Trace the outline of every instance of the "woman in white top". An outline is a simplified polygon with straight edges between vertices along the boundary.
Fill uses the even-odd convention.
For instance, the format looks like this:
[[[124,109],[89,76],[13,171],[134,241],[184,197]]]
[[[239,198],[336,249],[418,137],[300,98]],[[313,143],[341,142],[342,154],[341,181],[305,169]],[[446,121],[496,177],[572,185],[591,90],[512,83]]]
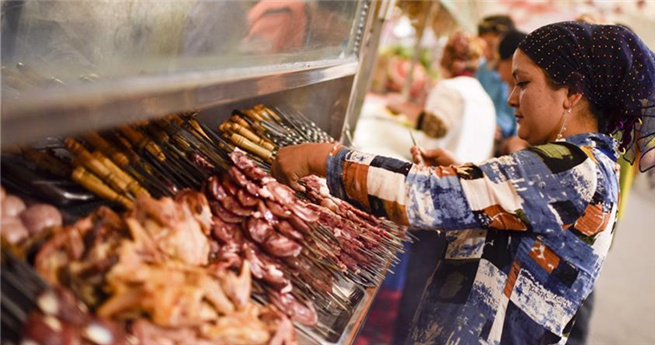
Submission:
[[[482,52],[482,43],[478,38],[464,33],[458,32],[451,36],[446,44],[440,64],[442,74],[444,79],[439,81],[429,95],[423,112],[420,116],[418,126],[422,131],[420,142],[421,146],[427,149],[441,148],[451,152],[453,162],[445,161],[439,162],[448,164],[460,162],[479,162],[492,157],[496,119],[495,109],[492,101],[479,82],[473,76],[477,70]]]

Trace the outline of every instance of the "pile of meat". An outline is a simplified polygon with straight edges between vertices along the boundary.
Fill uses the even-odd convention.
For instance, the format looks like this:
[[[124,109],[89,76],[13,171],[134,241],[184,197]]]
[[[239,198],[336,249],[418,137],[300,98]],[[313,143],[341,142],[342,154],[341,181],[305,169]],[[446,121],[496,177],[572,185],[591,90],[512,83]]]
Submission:
[[[133,344],[123,328],[117,323],[110,322],[91,315],[88,309],[82,304],[67,290],[61,288],[47,289],[36,300],[37,309],[31,311],[23,328],[23,339],[22,344],[76,345],[124,345]]]
[[[317,215],[309,209],[308,204],[297,199],[292,190],[276,181],[261,170],[240,151],[235,151],[231,156],[236,166],[230,167],[225,174],[209,177],[205,187],[213,217],[212,237],[217,241],[218,250],[215,254],[216,265],[224,267],[237,267],[245,261],[249,263],[256,284],[255,289],[259,292],[294,321],[312,327],[317,324],[317,316],[312,301],[321,298],[329,298],[332,289],[331,282],[333,277],[325,268],[311,260],[304,246],[311,233],[310,225],[318,221]],[[303,289],[293,289],[302,285]]]
[[[289,319],[275,308],[258,306],[251,301],[251,271],[249,262],[245,261],[237,265],[226,265],[209,260],[211,251],[217,251],[216,244],[209,235],[214,227],[206,198],[199,192],[183,191],[174,200],[167,198],[156,200],[146,196],[139,196],[130,212],[120,216],[104,206],[72,225],[53,231],[37,252],[34,263],[37,270],[50,284],[67,286],[103,319],[126,322],[129,331],[140,344],[296,344],[295,332]]]
[[[225,174],[210,177],[204,187],[213,217],[212,237],[218,242],[218,250],[215,254],[217,265],[234,268],[239,266],[244,261],[249,261],[257,292],[263,292],[266,298],[295,321],[308,326],[315,326],[317,319],[315,303],[320,311],[326,311],[327,306],[342,306],[348,309],[348,298],[332,288],[334,280],[345,279],[367,286],[378,284],[386,273],[387,265],[402,248],[402,240],[406,238],[404,231],[388,222],[373,217],[351,206],[320,191],[320,181],[316,176],[306,180],[310,197],[316,204],[299,199],[291,189],[281,184],[260,169],[242,151],[236,150],[229,155],[234,164]]]
[[[10,244],[17,245],[23,242],[29,237],[37,234],[49,227],[62,225],[62,217],[59,211],[53,206],[46,204],[35,204],[27,207],[23,200],[17,196],[5,193],[4,188],[0,187],[0,193],[2,237]]]
[[[172,199],[167,197],[157,200],[145,195],[136,198],[133,208],[122,216],[103,206],[71,226],[51,226],[35,240],[24,241],[28,235],[16,236],[14,243],[26,243],[35,268],[50,285],[66,287],[100,318],[121,326],[129,341],[146,344],[296,344],[296,336],[292,321],[310,327],[320,326],[319,317],[338,309],[351,310],[349,297],[340,289],[332,289],[336,282],[352,282],[361,286],[379,285],[407,236],[404,230],[387,221],[373,217],[328,194],[324,181],[314,176],[303,179],[308,191],[304,198],[265,173],[241,151],[236,150],[229,155],[234,165],[221,174],[212,176],[205,181],[202,192],[182,190]],[[24,216],[20,207],[4,207],[16,201],[3,193],[3,234],[6,216]]]

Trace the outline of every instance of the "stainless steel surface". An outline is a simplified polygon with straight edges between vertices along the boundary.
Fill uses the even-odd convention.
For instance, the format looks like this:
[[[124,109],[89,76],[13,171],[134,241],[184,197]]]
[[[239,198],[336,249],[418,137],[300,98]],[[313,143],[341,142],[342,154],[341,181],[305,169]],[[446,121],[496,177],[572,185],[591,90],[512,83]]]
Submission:
[[[366,93],[370,87],[372,76],[372,72],[377,62],[378,50],[382,29],[385,23],[390,17],[395,6],[396,0],[383,0],[379,1],[371,1],[369,10],[368,21],[362,37],[362,46],[359,51],[359,67],[350,97],[347,117],[344,121],[342,132],[345,139],[353,137],[362,108]]]
[[[374,288],[369,288],[363,291],[363,296],[356,306],[346,315],[343,316],[348,318],[347,322],[338,340],[331,342],[315,336],[309,330],[301,329],[298,333],[298,341],[299,345],[345,345],[354,343],[354,341],[359,331],[365,322],[368,311],[376,295],[379,290],[379,286]]]
[[[133,0],[111,1],[81,0],[23,0],[2,2],[3,64],[12,66],[22,61],[45,79],[55,77],[68,85],[83,84],[91,74],[93,79],[107,80],[138,75],[150,75],[256,66],[272,66],[289,62],[314,61],[352,56],[357,37],[356,32],[361,1],[343,0],[320,1],[310,0],[293,1],[259,0],[222,1],[204,0]],[[48,85],[37,85],[42,89]]]
[[[203,108],[291,89],[355,74],[358,48],[366,12],[365,0],[297,1],[293,2],[279,1],[142,0],[108,1],[25,0],[0,2],[2,14],[2,145],[7,146],[29,142],[46,135],[72,134],[93,129],[102,129],[129,122],[160,117],[172,112]]]
[[[204,73],[193,72],[169,76],[137,77],[109,84],[91,84],[85,88],[79,87],[73,92],[66,90],[54,90],[11,102],[2,99],[2,147],[28,143],[41,137],[74,134],[86,131],[110,128],[122,124],[160,117],[171,113],[205,108],[292,89],[354,75],[357,69],[357,62],[353,59],[336,60],[316,63],[278,65],[273,68],[250,68]],[[328,122],[329,118],[316,121],[322,128]],[[342,119],[343,115],[335,114]]]

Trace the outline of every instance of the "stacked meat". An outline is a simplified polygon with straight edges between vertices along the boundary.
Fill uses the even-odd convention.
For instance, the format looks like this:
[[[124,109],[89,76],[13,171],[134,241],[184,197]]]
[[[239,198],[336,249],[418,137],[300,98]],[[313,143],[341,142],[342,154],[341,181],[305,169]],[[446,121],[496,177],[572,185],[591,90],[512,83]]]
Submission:
[[[312,301],[322,294],[322,299],[330,295],[333,276],[324,268],[312,262],[303,249],[308,237],[311,233],[311,225],[318,221],[317,215],[310,209],[308,204],[297,199],[292,190],[276,181],[261,170],[239,150],[230,154],[235,164],[224,174],[208,178],[205,189],[214,218],[212,234],[218,245],[214,263],[218,267],[236,267],[245,261],[249,263],[253,276],[257,283],[257,290],[293,320],[307,326],[316,326],[317,316]],[[303,290],[293,289],[302,281]]]
[[[187,190],[179,191],[175,197],[156,200],[144,194],[138,196],[131,211],[120,216],[107,207],[99,207],[92,214],[69,227],[54,226],[43,232],[37,241],[28,241],[37,271],[52,285],[67,287],[101,318],[127,324],[127,331],[135,341],[146,344],[294,344],[296,340],[292,321],[310,327],[319,326],[319,315],[331,314],[336,307],[346,311],[351,308],[349,297],[342,289],[332,289],[341,282],[353,282],[363,286],[378,285],[406,236],[404,231],[388,222],[371,216],[328,194],[324,181],[315,177],[304,178],[308,199],[301,199],[289,188],[279,183],[262,170],[241,151],[236,150],[230,154],[233,165],[219,175],[212,176],[205,182],[203,193]],[[10,212],[13,199],[3,194],[3,237],[6,215],[21,216],[25,211]],[[27,235],[22,234],[13,243],[24,243]],[[270,302],[263,308],[252,301]]]
[[[379,284],[386,271],[386,265],[402,247],[403,231],[389,223],[368,215],[345,202],[333,198],[320,190],[320,181],[316,177],[306,180],[310,197],[316,204],[299,199],[291,189],[281,184],[260,169],[242,151],[236,150],[229,155],[234,164],[226,173],[208,178],[205,189],[214,218],[212,236],[218,242],[215,265],[223,267],[238,267],[245,260],[249,263],[259,292],[293,320],[308,326],[316,326],[317,316],[313,303],[318,303],[319,311],[327,312],[327,305],[348,306],[347,297],[332,289],[334,280],[345,279],[365,285]]]
[[[68,286],[104,319],[128,321],[132,334],[143,344],[290,344],[296,343],[294,331],[289,320],[275,309],[256,305],[250,300],[251,278],[250,264],[246,260],[238,265],[220,265],[209,260],[212,247],[216,245],[208,236],[213,228],[212,219],[207,200],[200,192],[183,191],[175,200],[168,198],[157,200],[140,195],[135,202],[134,209],[122,217],[107,208],[100,208],[74,225],[54,232],[36,254],[35,265],[38,272],[52,284]]]
[[[2,237],[10,244],[17,245],[24,241],[29,237],[37,234],[49,227],[62,225],[62,217],[59,211],[55,207],[45,204],[35,204],[27,207],[21,198],[10,194],[6,194],[4,188],[0,187],[0,194]]]

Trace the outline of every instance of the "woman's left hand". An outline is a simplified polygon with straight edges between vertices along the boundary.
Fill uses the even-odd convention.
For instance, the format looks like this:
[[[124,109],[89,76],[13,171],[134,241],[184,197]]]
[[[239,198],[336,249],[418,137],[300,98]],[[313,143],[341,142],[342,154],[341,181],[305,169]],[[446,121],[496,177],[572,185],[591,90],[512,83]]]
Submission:
[[[409,150],[412,155],[413,162],[416,164],[424,164],[428,166],[440,166],[456,165],[460,164],[458,160],[453,153],[447,150],[442,148],[438,148],[429,150],[425,150],[417,146],[414,146]]]
[[[326,162],[331,150],[334,148],[335,144],[331,143],[308,143],[281,148],[278,152],[275,160],[272,165],[271,174],[279,181],[288,185],[292,188],[298,191],[304,191],[304,187],[297,183],[299,179],[312,174],[322,176],[326,176]]]

